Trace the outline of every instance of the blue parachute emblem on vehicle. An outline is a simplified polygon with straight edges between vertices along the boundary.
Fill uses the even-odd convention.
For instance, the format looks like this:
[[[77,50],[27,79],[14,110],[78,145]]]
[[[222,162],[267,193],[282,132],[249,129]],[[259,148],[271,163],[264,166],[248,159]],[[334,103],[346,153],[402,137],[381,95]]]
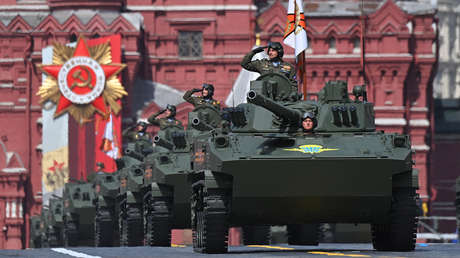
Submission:
[[[297,148],[285,149],[283,150],[290,151],[298,151],[304,153],[309,153],[311,154],[316,153],[320,153],[326,151],[334,151],[339,149],[333,149],[325,148],[321,145],[302,145]]]

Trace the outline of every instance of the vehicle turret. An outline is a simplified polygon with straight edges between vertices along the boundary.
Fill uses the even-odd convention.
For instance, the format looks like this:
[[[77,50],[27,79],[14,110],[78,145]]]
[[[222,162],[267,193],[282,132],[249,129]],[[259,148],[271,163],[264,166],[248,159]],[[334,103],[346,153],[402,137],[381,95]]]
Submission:
[[[161,136],[156,135],[154,138],[153,142],[157,145],[165,148],[169,150],[173,150],[174,148],[174,144],[171,142],[160,137]]]
[[[302,113],[297,110],[289,108],[282,104],[260,94],[253,90],[248,92],[247,97],[248,102],[265,108],[284,120],[287,120],[289,123],[298,125],[301,121]]]

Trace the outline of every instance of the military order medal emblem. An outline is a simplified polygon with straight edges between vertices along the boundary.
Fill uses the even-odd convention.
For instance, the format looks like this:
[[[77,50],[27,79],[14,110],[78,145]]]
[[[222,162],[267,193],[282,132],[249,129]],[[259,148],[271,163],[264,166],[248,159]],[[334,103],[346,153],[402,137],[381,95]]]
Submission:
[[[61,94],[73,103],[84,104],[90,103],[100,96],[104,89],[105,81],[105,76],[102,67],[94,60],[88,57],[75,57],[67,61],[60,70],[58,76],[58,83]]]
[[[48,75],[37,93],[41,98],[41,104],[49,100],[57,104],[55,116],[68,112],[80,123],[88,121],[95,111],[105,116],[110,112],[118,113],[122,107],[115,101],[127,94],[117,77],[118,73],[126,66],[123,64],[118,64],[112,63],[110,44],[109,42],[100,44],[92,47],[88,47],[84,38],[80,37],[75,48],[56,43],[53,47],[53,64],[49,65],[40,65],[39,68]]]

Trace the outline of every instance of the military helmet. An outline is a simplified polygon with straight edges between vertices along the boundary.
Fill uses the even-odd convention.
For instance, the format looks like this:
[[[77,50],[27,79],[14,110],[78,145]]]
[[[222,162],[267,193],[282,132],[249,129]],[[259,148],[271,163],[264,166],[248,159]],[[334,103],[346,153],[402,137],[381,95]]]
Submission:
[[[143,130],[142,128],[142,131],[145,131],[147,128],[148,123],[144,120],[140,119],[138,120],[136,125],[138,126],[142,126]]]
[[[166,108],[166,109],[170,111],[170,116],[168,117],[174,117],[176,114],[176,106],[168,104]]]
[[[282,58],[284,54],[284,50],[282,44],[278,42],[269,42],[268,44],[267,53],[268,55],[268,51],[271,49],[273,49],[277,51],[278,53],[278,57],[281,58]]]
[[[317,124],[317,122],[315,114],[312,112],[306,111],[308,112],[305,112],[302,116],[302,122],[306,120],[308,118],[310,118],[312,120],[313,124],[313,128],[315,128]]]
[[[360,85],[356,85],[355,87],[354,85],[352,92],[354,96],[358,97],[363,96],[364,91],[364,87]]]
[[[202,86],[202,88],[207,90],[208,91],[208,95],[207,98],[212,98],[212,97],[214,93],[214,86],[211,84],[203,83]]]
[[[309,118],[314,121],[316,118],[313,112],[305,112],[302,117],[302,121],[306,119],[307,118]]]

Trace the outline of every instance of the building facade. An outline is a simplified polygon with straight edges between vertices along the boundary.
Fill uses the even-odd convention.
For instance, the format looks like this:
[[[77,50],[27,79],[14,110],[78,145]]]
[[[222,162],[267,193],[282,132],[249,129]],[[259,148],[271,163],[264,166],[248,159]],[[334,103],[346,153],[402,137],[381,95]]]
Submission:
[[[457,152],[460,148],[460,31],[460,8],[457,1],[453,0],[438,0],[439,38],[439,61],[437,74],[433,83],[434,91],[434,105],[435,124],[433,136],[433,141],[432,174],[430,178],[431,202],[430,212],[432,216],[445,217],[450,217],[455,216],[455,209],[454,205],[455,195],[455,179],[460,176],[460,160],[456,158]],[[455,233],[455,220],[443,220],[438,223],[434,223],[433,227],[440,232]]]
[[[123,82],[129,94],[123,101],[123,116],[126,122],[146,116],[170,103],[179,105],[179,118],[185,120],[190,105],[183,103],[182,95],[185,90],[198,87],[204,82],[216,85],[215,98],[224,101],[231,91],[234,81],[242,69],[239,64],[242,58],[255,44],[256,32],[260,35],[262,44],[272,41],[282,41],[286,18],[286,1],[253,0],[205,0],[201,1],[179,0],[170,1],[162,0],[94,0],[7,0],[0,2],[0,122],[9,124],[0,128],[1,145],[4,155],[0,160],[2,189],[0,195],[0,248],[22,248],[27,246],[28,217],[40,212],[42,171],[41,164],[41,110],[36,93],[41,83],[41,74],[35,67],[41,63],[41,50],[55,41],[63,43],[74,41],[81,33],[90,39],[118,32],[122,37],[122,61],[128,65],[122,74]],[[310,45],[307,56],[308,97],[313,99],[326,80],[348,80],[349,87],[366,82],[370,101],[375,102],[378,129],[410,134],[415,154],[416,168],[420,171],[421,195],[424,201],[429,200],[428,180],[431,141],[427,138],[431,129],[432,84],[436,65],[436,32],[435,13],[429,4],[410,1],[367,1],[361,12],[358,0],[328,2],[314,0],[304,1]],[[364,38],[366,65],[363,71],[361,64],[361,34]],[[294,62],[293,50],[286,48],[286,61]]]

